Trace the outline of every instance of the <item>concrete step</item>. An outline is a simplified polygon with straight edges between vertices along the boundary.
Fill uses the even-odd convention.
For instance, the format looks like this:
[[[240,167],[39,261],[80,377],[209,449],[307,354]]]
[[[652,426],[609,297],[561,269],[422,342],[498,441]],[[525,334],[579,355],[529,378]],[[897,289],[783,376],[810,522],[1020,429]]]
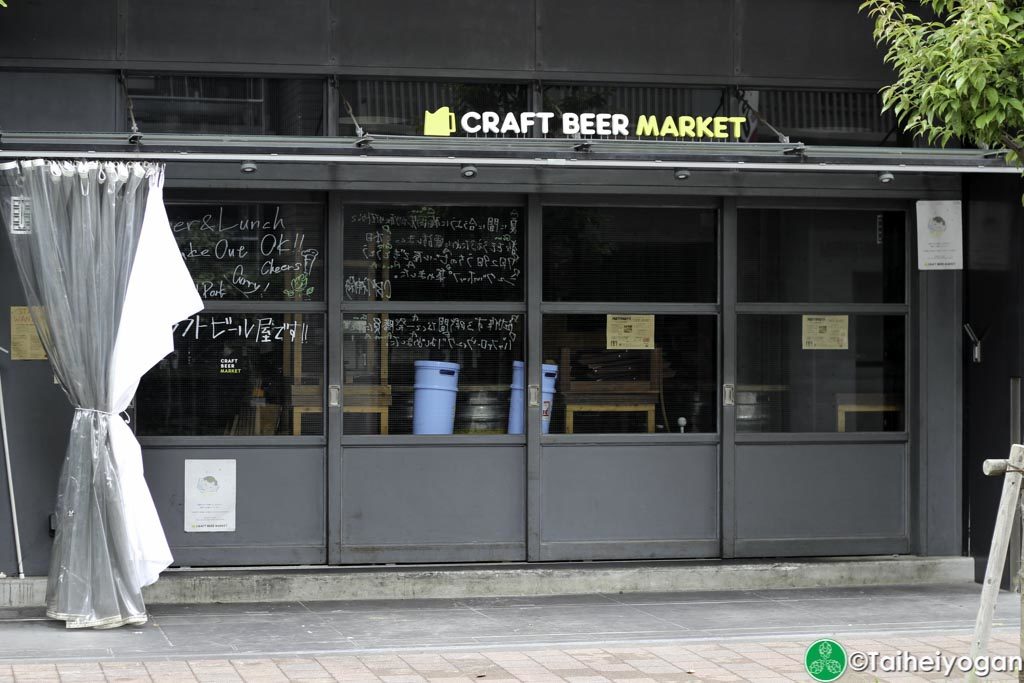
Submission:
[[[551,563],[279,568],[171,569],[143,592],[149,604],[192,604],[351,600],[549,596],[555,595],[678,592],[699,591],[968,583],[974,580],[973,559],[962,557],[882,556],[750,561],[744,560],[698,561]],[[0,609],[44,606],[46,577],[0,578]]]

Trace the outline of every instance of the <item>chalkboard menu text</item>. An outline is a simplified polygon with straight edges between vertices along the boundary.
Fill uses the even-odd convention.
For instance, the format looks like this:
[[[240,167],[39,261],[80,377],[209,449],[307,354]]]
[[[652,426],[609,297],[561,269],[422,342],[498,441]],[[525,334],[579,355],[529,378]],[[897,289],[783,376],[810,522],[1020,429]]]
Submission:
[[[323,261],[322,256],[323,230],[323,206],[316,204],[241,204],[209,205],[169,204],[168,209],[170,224],[183,258],[203,299],[212,300],[276,300],[311,301],[322,300]]]
[[[521,329],[521,316],[516,314],[503,315],[382,314],[356,317],[346,322],[346,332],[362,333],[367,339],[377,342],[385,340],[389,348],[404,348],[442,351],[449,350],[478,351],[510,351],[519,349],[518,341]]]
[[[343,296],[350,300],[415,301],[434,300],[509,301],[522,299],[522,209],[512,207],[396,206],[350,206],[346,212],[345,247],[346,271]]]

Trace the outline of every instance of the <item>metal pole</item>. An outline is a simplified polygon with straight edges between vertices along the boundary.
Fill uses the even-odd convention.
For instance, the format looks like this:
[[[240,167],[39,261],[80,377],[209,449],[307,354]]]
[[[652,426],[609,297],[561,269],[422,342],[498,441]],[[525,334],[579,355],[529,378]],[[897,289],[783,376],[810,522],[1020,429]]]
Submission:
[[[2,373],[0,373],[0,430],[2,430],[2,436],[6,474],[14,535],[18,572],[19,579],[25,578],[18,520],[8,438],[8,434],[2,385]],[[0,351],[10,354],[8,350],[0,346]]]
[[[1014,444],[1010,450],[1010,457],[1006,460],[986,460],[983,464],[983,471],[986,476],[995,476],[1004,475],[1004,483],[987,564],[980,605],[978,611],[970,653],[972,660],[985,655],[990,637],[994,612],[1007,552],[1014,518],[1020,495],[1021,476],[1024,471],[1024,445]],[[967,680],[971,682],[978,680],[973,667],[967,675]]]

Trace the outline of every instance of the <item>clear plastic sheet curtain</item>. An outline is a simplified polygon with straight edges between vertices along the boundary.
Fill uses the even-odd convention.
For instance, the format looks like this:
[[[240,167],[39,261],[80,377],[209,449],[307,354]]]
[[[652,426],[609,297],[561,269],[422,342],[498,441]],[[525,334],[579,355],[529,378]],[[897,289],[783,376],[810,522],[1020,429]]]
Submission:
[[[141,592],[172,559],[142,471],[141,448],[120,413],[127,408],[141,375],[172,348],[171,325],[202,307],[172,237],[162,202],[163,166],[149,163],[73,162],[37,159],[0,164],[0,220],[9,238],[32,316],[58,381],[76,410],[57,492],[57,522],[47,587],[47,616],[64,621],[69,628],[106,627],[144,623],[147,617]]]

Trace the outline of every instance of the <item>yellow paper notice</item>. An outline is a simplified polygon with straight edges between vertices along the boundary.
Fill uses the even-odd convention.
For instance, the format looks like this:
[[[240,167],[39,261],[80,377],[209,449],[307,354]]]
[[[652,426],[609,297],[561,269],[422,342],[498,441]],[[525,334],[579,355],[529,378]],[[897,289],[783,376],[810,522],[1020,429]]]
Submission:
[[[12,360],[46,360],[47,356],[38,335],[27,306],[12,306],[10,310],[10,327],[11,335],[10,346]]]
[[[845,350],[849,348],[848,330],[849,326],[849,315],[802,315],[802,349],[807,350]]]
[[[654,349],[654,334],[655,328],[654,315],[607,315],[606,338],[606,346],[608,350]]]

